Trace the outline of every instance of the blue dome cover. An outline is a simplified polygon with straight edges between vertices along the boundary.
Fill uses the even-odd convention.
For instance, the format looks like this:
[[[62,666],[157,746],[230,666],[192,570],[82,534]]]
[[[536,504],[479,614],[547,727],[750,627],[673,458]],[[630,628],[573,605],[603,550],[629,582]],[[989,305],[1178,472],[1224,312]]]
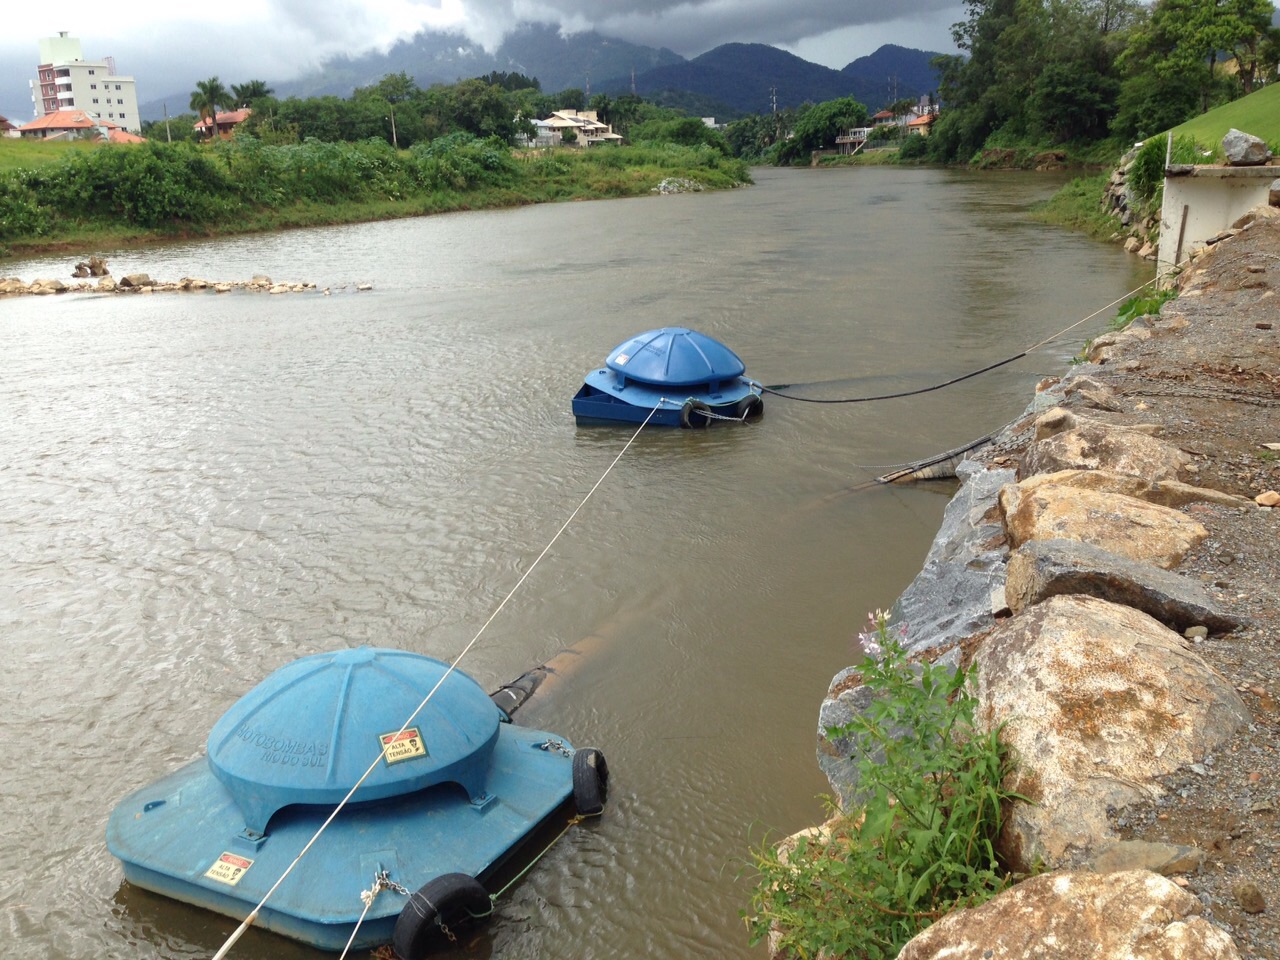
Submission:
[[[229,708],[211,730],[207,745],[210,768],[235,799],[250,833],[263,834],[272,813],[289,804],[337,804],[448,670],[447,663],[400,650],[364,647],[304,657],[280,667]],[[447,676],[398,741],[386,746],[385,754],[353,799],[360,801],[396,796],[446,781],[460,783],[473,800],[484,796],[490,758],[498,734],[501,712],[474,680],[456,670]]]
[[[746,369],[742,360],[723,343],[697,331],[681,327],[666,327],[645,332],[633,337],[616,347],[606,358],[607,367],[628,379],[661,386],[687,386],[712,383],[741,376]]]

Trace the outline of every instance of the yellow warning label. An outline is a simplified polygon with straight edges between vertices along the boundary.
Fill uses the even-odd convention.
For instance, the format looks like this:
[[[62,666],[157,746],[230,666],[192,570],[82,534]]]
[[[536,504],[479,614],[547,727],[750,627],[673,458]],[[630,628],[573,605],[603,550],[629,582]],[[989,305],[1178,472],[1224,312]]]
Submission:
[[[388,764],[423,756],[427,756],[427,751],[417,728],[411,727],[399,733],[390,733],[381,735],[380,739],[384,758]]]
[[[237,884],[244,874],[253,863],[253,861],[228,852],[223,852],[210,868],[205,872],[205,876],[218,882],[233,886]]]

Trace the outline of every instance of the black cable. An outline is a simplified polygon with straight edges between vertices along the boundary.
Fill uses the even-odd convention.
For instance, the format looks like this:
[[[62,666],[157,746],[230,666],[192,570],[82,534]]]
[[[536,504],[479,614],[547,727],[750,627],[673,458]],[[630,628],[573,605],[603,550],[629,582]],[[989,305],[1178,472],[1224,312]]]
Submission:
[[[762,391],[782,398],[804,402],[833,404],[878,401],[913,396],[941,389],[987,372],[1027,356],[1027,350],[980,369],[938,384],[913,390],[876,396],[836,399],[822,399],[801,397],[783,393],[771,386],[761,386]]]

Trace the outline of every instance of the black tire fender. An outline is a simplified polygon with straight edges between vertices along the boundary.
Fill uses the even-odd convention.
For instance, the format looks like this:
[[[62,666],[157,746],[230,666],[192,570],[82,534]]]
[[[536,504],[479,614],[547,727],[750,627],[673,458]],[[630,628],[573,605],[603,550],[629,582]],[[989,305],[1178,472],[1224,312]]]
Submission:
[[[582,748],[575,752],[572,761],[573,794],[576,811],[583,816],[595,816],[601,813],[607,796],[608,768],[603,753],[595,748]]]
[[[484,887],[474,878],[464,873],[447,873],[432,879],[412,894],[401,910],[394,928],[392,944],[396,956],[403,960],[423,960],[446,935],[444,928],[487,916],[492,912],[492,901]]]
[[[735,414],[739,420],[755,419],[763,415],[764,407],[762,398],[755,394],[751,394],[739,400],[735,408]]]
[[[680,419],[682,428],[705,428],[711,424],[711,409],[706,403],[691,398],[685,401],[681,409]]]

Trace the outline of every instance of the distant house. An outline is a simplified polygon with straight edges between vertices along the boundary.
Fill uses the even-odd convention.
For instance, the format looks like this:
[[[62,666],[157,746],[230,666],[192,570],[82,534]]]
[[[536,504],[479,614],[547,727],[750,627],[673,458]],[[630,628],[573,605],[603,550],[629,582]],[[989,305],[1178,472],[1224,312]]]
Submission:
[[[15,137],[19,136],[18,127],[12,123],[4,116],[0,115],[0,136]]]
[[[936,121],[937,117],[935,113],[930,112],[915,116],[907,120],[905,127],[908,134],[927,136],[931,129],[932,124]]]
[[[836,138],[836,145],[838,153],[846,155],[856,154],[865,146],[872,127],[856,127],[842,131]]]
[[[123,143],[134,143],[145,142],[143,138],[110,121],[88,112],[76,109],[67,109],[44,114],[18,128],[20,137],[31,139],[87,139]]]
[[[220,139],[230,138],[235,127],[246,119],[252,112],[251,108],[246,108],[218,113],[216,117],[217,135]],[[199,136],[210,137],[213,125],[211,118],[204,116],[192,126]]]
[[[573,130],[577,144],[587,147],[605,143],[621,143],[624,138],[612,131],[612,126],[599,121],[597,111],[566,109],[554,112],[544,121],[539,121],[535,124],[541,130],[545,128],[550,131],[555,143],[562,143],[565,130]]]
[[[870,118],[872,126],[878,126],[895,123],[896,121],[895,115],[890,110],[880,110]]]

